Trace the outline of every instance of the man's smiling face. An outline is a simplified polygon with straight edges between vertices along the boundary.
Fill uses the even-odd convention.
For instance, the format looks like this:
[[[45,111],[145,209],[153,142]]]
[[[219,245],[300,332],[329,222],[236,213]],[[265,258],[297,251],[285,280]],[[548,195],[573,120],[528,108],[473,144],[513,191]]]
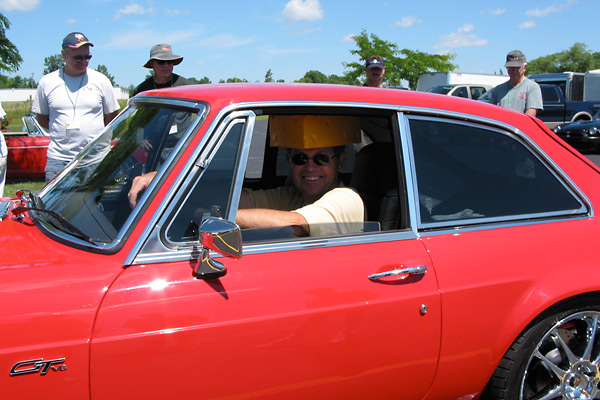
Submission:
[[[304,200],[309,204],[317,200],[328,191],[338,186],[338,174],[342,167],[345,157],[345,152],[337,156],[331,146],[326,148],[306,149],[291,149],[288,154],[288,162],[290,167],[292,183],[302,192]],[[304,165],[297,165],[292,160],[293,156],[300,154],[304,154],[309,158]],[[312,158],[317,155],[324,155],[329,158],[329,162],[323,165],[318,165]]]

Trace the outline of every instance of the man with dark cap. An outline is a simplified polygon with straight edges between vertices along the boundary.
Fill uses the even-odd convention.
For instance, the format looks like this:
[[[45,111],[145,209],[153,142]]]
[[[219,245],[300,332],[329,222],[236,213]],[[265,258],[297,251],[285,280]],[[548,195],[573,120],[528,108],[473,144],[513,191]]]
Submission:
[[[42,77],[38,85],[31,110],[37,115],[38,123],[49,131],[50,141],[47,152],[46,181],[50,180],[92,140],[101,132],[105,125],[117,115],[120,107],[115,97],[111,82],[105,75],[87,67],[91,58],[90,49],[93,45],[83,33],[73,31],[63,39],[61,54],[65,62],[65,66]]]
[[[490,103],[524,113],[536,117],[538,110],[543,110],[541,90],[537,83],[525,77],[525,73],[527,66],[526,56],[520,50],[515,50],[507,53],[505,66],[509,76],[509,80],[497,86],[491,90],[490,99]]]
[[[367,58],[365,65],[365,70],[367,77],[367,82],[364,83],[363,86],[376,87],[382,87],[382,79],[385,73],[385,65],[384,61],[382,57],[378,55],[374,55]]]
[[[133,94],[133,96],[143,91],[168,87],[189,85],[194,83],[194,82],[173,73],[173,67],[180,64],[183,60],[183,56],[173,54],[171,45],[167,44],[157,44],[150,49],[150,58],[143,67],[153,69],[154,74],[138,85]]]

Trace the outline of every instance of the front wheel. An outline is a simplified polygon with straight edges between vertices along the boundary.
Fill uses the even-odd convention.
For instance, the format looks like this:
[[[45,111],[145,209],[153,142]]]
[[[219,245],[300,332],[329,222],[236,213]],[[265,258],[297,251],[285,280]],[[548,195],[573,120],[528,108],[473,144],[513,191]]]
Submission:
[[[580,307],[573,307],[568,310],[556,313],[541,320],[529,328],[515,341],[498,366],[486,390],[484,398],[503,399],[594,399],[600,396],[600,305],[584,305],[580,303]]]

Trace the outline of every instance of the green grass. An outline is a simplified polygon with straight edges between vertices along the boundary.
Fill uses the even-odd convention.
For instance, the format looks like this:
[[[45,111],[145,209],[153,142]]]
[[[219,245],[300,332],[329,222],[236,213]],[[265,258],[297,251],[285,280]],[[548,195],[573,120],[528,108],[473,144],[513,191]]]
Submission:
[[[21,132],[23,127],[22,116],[27,115],[31,110],[31,105],[32,101],[28,100],[26,101],[12,101],[2,102],[2,107],[5,111],[7,115],[5,118],[9,121],[8,130],[12,132]]]
[[[16,192],[21,189],[28,189],[34,192],[40,189],[45,185],[45,181],[31,181],[27,182],[16,182],[18,183],[10,182],[6,182],[4,188],[4,196],[9,197],[15,196]]]

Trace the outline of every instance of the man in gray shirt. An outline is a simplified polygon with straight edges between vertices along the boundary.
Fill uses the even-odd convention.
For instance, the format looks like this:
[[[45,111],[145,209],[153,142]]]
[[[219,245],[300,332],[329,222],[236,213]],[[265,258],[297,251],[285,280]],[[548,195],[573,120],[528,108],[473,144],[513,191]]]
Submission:
[[[520,50],[515,50],[507,53],[505,66],[507,70],[509,77],[508,81],[493,88],[490,95],[490,103],[524,113],[536,117],[538,110],[543,110],[541,90],[537,83],[525,77],[525,73],[527,64],[525,55]]]

